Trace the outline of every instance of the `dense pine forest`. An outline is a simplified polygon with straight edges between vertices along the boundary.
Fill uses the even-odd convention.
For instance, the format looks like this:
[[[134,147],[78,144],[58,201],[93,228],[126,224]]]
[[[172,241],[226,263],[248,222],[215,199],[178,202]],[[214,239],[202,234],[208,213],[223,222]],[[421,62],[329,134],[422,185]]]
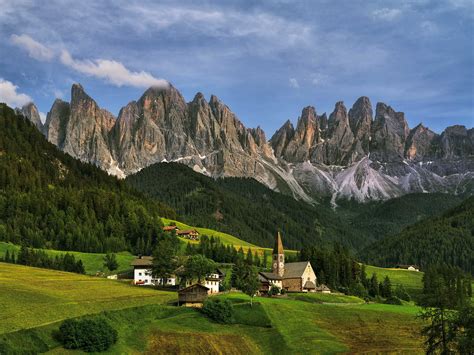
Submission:
[[[458,267],[470,273],[474,273],[474,197],[470,197],[460,205],[437,217],[427,219],[406,228],[397,235],[388,237],[368,247],[361,253],[367,262],[383,266],[392,266],[398,264],[416,264],[423,267],[433,264],[445,264]]]
[[[95,252],[134,250],[139,241],[153,244],[161,233],[161,216],[176,218],[175,212],[164,204],[145,198],[124,183],[91,165],[83,163],[59,151],[26,119],[18,115],[5,104],[0,104],[0,241],[7,241],[32,247]]]
[[[326,243],[337,241],[352,247],[362,242],[330,208],[322,205],[314,206],[298,201],[289,196],[278,193],[250,178],[234,178],[214,179],[195,172],[183,164],[173,163],[159,163],[146,168],[126,179],[128,183],[148,196],[165,202],[174,208],[183,221],[193,225],[216,229],[230,233],[242,239],[261,246],[272,247],[276,231],[280,228],[285,236],[285,247],[299,249],[303,244]]]
[[[222,230],[254,244],[271,247],[276,229],[281,228],[285,235],[285,245],[290,248],[299,249],[305,245],[328,245],[336,241],[354,250],[360,250],[372,242],[385,236],[398,233],[405,227],[428,217],[437,215],[462,202],[462,197],[444,194],[412,194],[386,201],[361,204],[349,201],[340,201],[340,206],[334,211],[323,201],[315,205],[311,205],[270,189],[250,178],[226,178],[214,179],[195,172],[188,167],[177,163],[159,163],[144,169],[126,179],[128,183],[148,196],[163,201],[173,207],[184,221],[194,225]]]

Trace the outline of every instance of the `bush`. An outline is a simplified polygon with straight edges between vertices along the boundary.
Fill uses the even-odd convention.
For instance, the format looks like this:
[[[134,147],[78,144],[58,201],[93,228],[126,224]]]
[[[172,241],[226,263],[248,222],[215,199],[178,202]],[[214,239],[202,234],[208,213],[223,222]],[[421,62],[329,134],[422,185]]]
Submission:
[[[282,295],[286,294],[286,291],[283,287],[280,291],[281,296]]]
[[[386,299],[384,303],[386,304],[397,305],[402,305],[402,301],[397,297],[395,296],[391,296]]]
[[[408,302],[412,299],[411,298],[410,296],[403,286],[404,285],[399,285],[395,290],[394,295],[400,299]]]
[[[349,295],[353,295],[362,298],[366,298],[368,295],[368,293],[364,286],[359,282],[355,283],[353,283],[349,288],[348,293]]]
[[[234,316],[235,314],[232,303],[228,300],[216,299],[212,300],[208,298],[204,303],[202,308],[202,312],[207,316],[218,323],[229,324],[234,322]]]
[[[272,286],[268,292],[268,296],[272,296],[280,294],[281,290],[278,286],[274,285],[272,285]]]
[[[93,319],[68,319],[64,321],[60,327],[60,335],[64,348],[69,349],[80,349],[86,352],[98,352],[106,350],[117,341],[117,331],[109,325],[109,324],[105,319],[99,318]]]

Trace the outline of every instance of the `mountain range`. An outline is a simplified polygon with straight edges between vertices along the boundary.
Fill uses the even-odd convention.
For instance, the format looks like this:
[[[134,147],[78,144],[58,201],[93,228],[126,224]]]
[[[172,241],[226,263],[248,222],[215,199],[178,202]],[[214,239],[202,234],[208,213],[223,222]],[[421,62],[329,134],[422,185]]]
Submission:
[[[214,177],[252,177],[271,188],[308,202],[327,199],[334,205],[338,199],[353,199],[359,202],[388,199],[414,192],[440,192],[471,195],[474,190],[474,128],[457,125],[447,127],[440,135],[420,124],[410,130],[404,114],[383,103],[377,103],[374,114],[369,97],[360,97],[348,111],[343,102],[336,102],[333,113],[319,115],[311,105],[303,109],[295,128],[289,120],[268,140],[262,128],[246,128],[231,110],[213,94],[208,102],[201,93],[197,93],[191,102],[187,102],[178,90],[171,85],[165,88],[150,87],[137,101],[130,102],[120,110],[118,117],[103,109],[88,95],[80,84],[72,84],[70,103],[56,99],[47,115],[46,122],[42,124],[36,107],[31,103],[18,110],[38,127],[51,143],[72,156],[96,165],[110,174],[123,178],[157,162],[180,162],[192,167],[195,171]]]

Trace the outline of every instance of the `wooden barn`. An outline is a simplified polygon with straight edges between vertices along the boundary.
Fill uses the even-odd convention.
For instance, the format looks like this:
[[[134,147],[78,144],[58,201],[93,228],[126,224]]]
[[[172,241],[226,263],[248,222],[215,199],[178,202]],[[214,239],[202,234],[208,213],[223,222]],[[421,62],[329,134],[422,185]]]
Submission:
[[[178,291],[178,301],[179,305],[190,307],[201,307],[204,301],[208,296],[209,290],[210,289],[200,284],[194,284]]]

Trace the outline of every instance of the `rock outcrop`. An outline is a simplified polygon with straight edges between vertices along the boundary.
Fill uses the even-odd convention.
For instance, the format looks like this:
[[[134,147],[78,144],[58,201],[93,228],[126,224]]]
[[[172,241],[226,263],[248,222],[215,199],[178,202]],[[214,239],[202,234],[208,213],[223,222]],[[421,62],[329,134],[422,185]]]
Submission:
[[[181,162],[200,172],[214,177],[225,176],[253,177],[270,187],[279,191],[290,192],[296,197],[310,202],[326,196],[334,203],[341,198],[351,198],[361,201],[390,198],[411,192],[429,192],[434,191],[472,194],[474,174],[474,130],[459,126],[448,127],[440,136],[421,124],[410,130],[403,114],[382,103],[377,103],[374,121],[370,99],[366,97],[359,98],[348,112],[343,102],[337,102],[328,119],[326,114],[318,115],[315,108],[310,106],[304,108],[295,128],[289,120],[268,140],[262,128],[246,128],[230,109],[214,95],[207,101],[202,93],[197,93],[191,102],[187,103],[181,94],[171,85],[164,88],[150,88],[136,101],[131,102],[121,109],[117,119],[112,114],[98,106],[79,84],[74,84],[71,91],[71,104],[56,99],[47,117],[43,130],[49,141],[73,156],[97,165],[112,174],[124,177],[156,162],[169,161]],[[33,117],[34,109],[30,108],[23,113],[28,117]]]
[[[41,131],[43,131],[43,124],[41,120],[39,112],[37,108],[33,102],[31,102],[26,104],[20,109],[16,109],[17,112],[27,118]]]

